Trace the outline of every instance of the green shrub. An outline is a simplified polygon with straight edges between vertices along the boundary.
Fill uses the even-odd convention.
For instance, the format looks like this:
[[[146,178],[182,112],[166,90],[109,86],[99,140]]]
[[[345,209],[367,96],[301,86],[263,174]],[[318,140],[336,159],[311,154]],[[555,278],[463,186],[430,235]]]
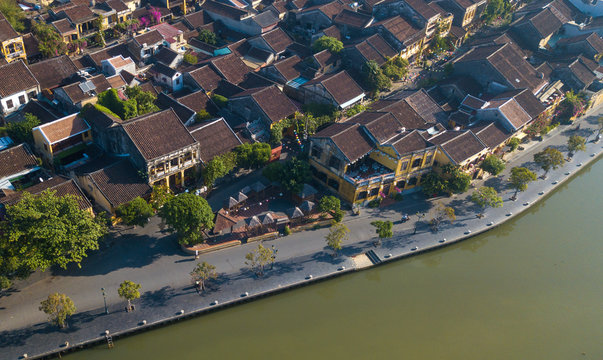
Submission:
[[[211,97],[211,98],[218,107],[222,108],[226,107],[228,103],[228,99],[225,97],[221,95],[217,94],[213,94]]]
[[[287,236],[291,234],[291,230],[289,226],[287,225],[286,225],[283,232],[285,236]]]
[[[343,211],[339,209],[340,210],[335,211],[335,214],[334,212],[333,217],[334,221],[338,223],[341,222],[344,216],[344,212]]]
[[[378,208],[380,206],[381,202],[381,198],[379,198],[369,201],[368,206],[370,208]]]
[[[510,151],[514,151],[518,148],[520,144],[520,140],[518,138],[512,137],[507,144],[510,148]]]
[[[183,57],[183,61],[191,65],[193,65],[197,64],[198,60],[197,56],[194,55],[189,53],[185,53]]]

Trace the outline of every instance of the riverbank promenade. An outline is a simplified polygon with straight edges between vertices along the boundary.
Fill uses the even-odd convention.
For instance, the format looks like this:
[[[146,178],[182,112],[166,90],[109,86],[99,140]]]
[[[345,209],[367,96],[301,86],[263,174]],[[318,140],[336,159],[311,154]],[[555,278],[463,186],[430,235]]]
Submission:
[[[344,221],[351,231],[350,240],[346,243],[340,256],[332,257],[323,240],[329,229],[307,231],[265,242],[278,248],[278,257],[273,267],[261,279],[251,273],[244,263],[244,255],[258,245],[253,243],[205,254],[198,260],[181,252],[172,237],[160,232],[155,220],[141,232],[127,232],[112,241],[109,247],[92,255],[77,269],[37,275],[19,285],[17,290],[0,297],[0,359],[19,359],[26,353],[31,358],[68,350],[96,341],[104,341],[107,329],[119,347],[119,335],[150,327],[325,278],[356,270],[357,263],[352,257],[372,250],[372,264],[390,261],[446,245],[488,230],[520,214],[600,156],[603,150],[603,143],[587,142],[586,151],[575,154],[572,160],[556,170],[550,171],[546,179],[540,179],[530,184],[528,190],[519,194],[516,201],[511,200],[514,191],[506,187],[510,169],[515,166],[525,166],[542,175],[533,162],[533,155],[551,145],[566,153],[565,147],[569,136],[576,134],[593,139],[598,117],[603,110],[596,109],[580,119],[580,129],[576,131],[576,125],[562,126],[540,142],[532,142],[509,158],[503,175],[474,182],[475,189],[485,185],[495,187],[504,200],[503,208],[487,209],[484,217],[478,218],[479,209],[469,201],[473,188],[463,194],[425,201],[420,194],[409,196],[403,201],[381,209],[363,209],[360,216],[346,216]],[[70,318],[68,328],[60,330],[45,321],[44,314],[38,311],[39,302],[52,291],[69,294],[78,308],[78,313]],[[206,261],[216,266],[219,277],[210,283],[207,291],[199,294],[191,284],[189,274],[197,261]],[[124,280],[131,280],[142,284],[142,298],[135,301],[136,312],[124,312],[125,302],[117,297],[117,285]],[[431,232],[428,222],[438,201],[454,208],[457,218],[455,223],[442,225],[438,233]],[[394,236],[374,247],[374,228],[368,224],[375,220],[390,220],[394,222]],[[109,315],[105,313],[100,287],[106,288]],[[403,213],[411,214],[411,219],[404,223],[399,222]],[[427,214],[419,220],[415,213]]]

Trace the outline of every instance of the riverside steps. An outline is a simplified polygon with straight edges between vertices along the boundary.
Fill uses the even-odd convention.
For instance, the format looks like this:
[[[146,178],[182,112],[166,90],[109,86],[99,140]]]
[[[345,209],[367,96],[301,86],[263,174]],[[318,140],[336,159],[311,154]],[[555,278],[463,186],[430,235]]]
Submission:
[[[109,305],[109,314],[105,315],[102,307],[74,314],[68,321],[70,327],[60,330],[44,321],[28,327],[0,331],[0,359],[20,359],[26,353],[28,359],[49,357],[91,345],[106,343],[107,330],[111,336],[115,347],[119,347],[120,337],[256,299],[272,294],[357,270],[352,254],[365,254],[371,262],[367,268],[438,248],[468,238],[497,226],[520,214],[546,196],[589,164],[599,159],[603,150],[603,144],[588,142],[586,151],[575,154],[572,160],[556,170],[550,171],[545,181],[540,179],[529,184],[528,190],[519,194],[516,201],[509,200],[514,191],[500,187],[499,192],[505,202],[502,208],[487,209],[485,217],[476,218],[476,208],[467,200],[473,190],[441,201],[449,204],[453,202],[458,218],[453,224],[442,225],[439,232],[433,233],[426,223],[421,223],[414,234],[414,218],[404,224],[395,224],[393,238],[383,240],[381,245],[373,246],[374,237],[357,235],[363,237],[344,244],[343,255],[334,258],[322,248],[315,249],[310,253],[277,260],[273,268],[262,279],[251,275],[249,271],[238,269],[222,275],[210,285],[209,291],[198,294],[192,285],[159,288],[143,294],[144,302],[137,304],[137,311],[127,313],[123,311],[124,303],[114,303]],[[533,144],[510,159],[502,176],[475,183],[476,188],[483,185],[492,186],[497,183],[504,184],[511,166],[519,166],[532,161],[533,154],[550,145],[564,144],[567,138],[562,129],[543,142]],[[345,218],[346,223],[351,229],[356,222],[364,227],[377,216],[399,221],[399,213],[385,209],[366,209],[361,216]],[[320,232],[307,232],[312,236],[322,236]]]

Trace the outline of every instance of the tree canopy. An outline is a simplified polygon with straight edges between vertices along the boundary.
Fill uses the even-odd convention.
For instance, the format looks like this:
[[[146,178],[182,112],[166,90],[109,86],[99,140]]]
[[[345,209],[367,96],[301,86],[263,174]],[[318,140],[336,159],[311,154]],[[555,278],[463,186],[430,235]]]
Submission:
[[[498,157],[494,155],[488,155],[484,160],[480,166],[483,170],[493,175],[497,175],[501,173],[505,168],[505,162],[501,159]]]
[[[473,193],[470,200],[483,209],[483,213],[487,207],[491,207],[496,208],[503,206],[503,202],[502,198],[498,194],[498,193],[494,188],[485,186],[478,189]]]
[[[57,265],[65,269],[70,262],[79,265],[89,250],[98,250],[98,240],[106,233],[106,227],[94,219],[90,213],[80,208],[74,195],[56,196],[56,191],[47,190],[36,196],[24,192],[21,200],[17,204],[6,207],[7,221],[0,223],[0,250],[3,255],[3,271],[11,270],[16,271],[20,269],[24,271],[38,269],[44,270],[51,266]]]
[[[332,249],[335,256],[342,249],[342,245],[343,241],[347,241],[349,239],[349,235],[350,231],[347,226],[342,223],[335,222],[331,227],[328,234],[326,235],[325,239],[328,247]]]
[[[285,162],[274,162],[268,165],[264,170],[262,174],[271,181],[275,181],[279,183],[284,191],[295,194],[301,191],[304,183],[308,183],[311,178],[310,167],[307,162],[294,157],[292,159]]]
[[[26,142],[30,144],[34,144],[32,129],[40,124],[40,120],[34,115],[30,113],[25,113],[25,120],[20,122],[10,122],[6,125],[5,129],[8,136],[16,143],[21,143]]]
[[[190,272],[191,277],[194,282],[199,281],[200,287],[201,285],[201,290],[205,290],[205,285],[208,280],[217,278],[216,267],[204,261],[202,263],[198,263],[191,273]]]
[[[141,285],[128,280],[123,281],[118,288],[118,296],[128,301],[128,309],[131,310],[132,308],[131,301],[140,298],[141,294],[140,293]]]
[[[382,67],[383,74],[393,81],[398,81],[408,74],[409,62],[405,59],[398,56],[388,60]]]
[[[312,48],[315,54],[316,53],[326,49],[334,54],[338,54],[343,48],[343,43],[335,38],[327,36],[323,36],[318,39],[312,44]]]
[[[25,15],[15,0],[0,0],[0,11],[1,12],[16,32],[23,32],[25,29],[24,21]]]
[[[251,144],[245,143],[238,146],[234,149],[236,156],[237,166],[244,168],[250,169],[254,168],[258,168],[262,166],[267,163],[270,159],[271,153],[271,148],[269,144],[265,143],[255,143]]]
[[[270,263],[274,262],[275,256],[275,252],[268,248],[259,243],[257,248],[246,254],[245,259],[245,264],[249,266],[258,276],[263,276],[265,271],[265,266]]]
[[[65,326],[65,322],[67,317],[72,315],[76,312],[76,308],[73,302],[67,295],[59,293],[54,293],[49,295],[47,299],[42,301],[40,305],[39,310],[49,315],[49,321],[53,323],[62,328]]]
[[[510,185],[514,190],[515,188],[515,193],[513,197],[515,200],[518,192],[527,190],[529,183],[537,179],[537,175],[533,172],[527,168],[523,167],[513,167],[511,170],[511,175],[509,179]]]
[[[169,200],[159,211],[158,214],[168,226],[170,231],[178,233],[180,244],[193,244],[203,241],[203,230],[212,228],[214,224],[213,219],[214,215],[211,208],[205,199],[190,193],[183,193]]]
[[[421,180],[421,186],[424,193],[429,196],[432,195],[436,195],[442,192],[445,192],[449,194],[459,194],[467,191],[471,183],[471,176],[462,171],[458,165],[446,164],[441,167],[440,171],[433,171],[423,176]]]
[[[365,63],[362,67],[362,76],[365,84],[371,91],[376,92],[388,89],[391,87],[391,80],[384,74],[382,70],[376,62],[371,60]]]
[[[218,40],[217,35],[213,32],[207,29],[204,29],[200,31],[198,37],[197,35],[197,39],[204,43],[211,45],[216,45]]]
[[[166,185],[154,185],[151,194],[149,202],[152,207],[155,211],[159,210],[163,205],[172,199],[174,195],[170,188]]]
[[[512,11],[512,4],[507,0],[489,0],[485,9],[482,14],[482,19],[487,23],[491,23],[495,19],[499,17],[506,18]]]
[[[551,169],[556,169],[565,163],[565,160],[561,152],[556,149],[551,147],[547,147],[546,149],[538,153],[534,154],[534,160],[538,166],[540,166],[545,172],[543,176],[544,178]]]
[[[148,222],[150,217],[154,215],[153,207],[140,197],[136,197],[136,198],[127,203],[125,203],[117,207],[116,212],[117,216],[119,216],[123,222],[125,224],[130,226],[135,225],[144,227]]]
[[[64,42],[61,36],[55,29],[53,26],[44,23],[32,22],[32,32],[38,40],[38,49],[42,55],[46,58],[56,57],[67,53],[67,46]]]
[[[442,202],[438,203],[434,217],[430,221],[432,228],[435,232],[439,231],[439,228],[442,222],[446,220],[450,221],[452,224],[456,219],[456,217],[454,208],[445,206]]]
[[[586,140],[585,138],[578,135],[571,135],[567,142],[568,149],[570,156],[579,151],[585,151],[586,149]]]
[[[159,111],[159,109],[154,103],[157,97],[150,92],[144,91],[138,86],[127,87],[125,93],[128,99],[124,100],[120,98],[116,89],[110,89],[98,94],[98,104],[105,107],[118,116],[123,120],[125,120],[149,113]]]
[[[393,224],[392,222],[388,220],[384,221],[380,220],[375,221],[371,222],[371,225],[375,227],[375,231],[380,241],[383,239],[392,237],[393,235]]]

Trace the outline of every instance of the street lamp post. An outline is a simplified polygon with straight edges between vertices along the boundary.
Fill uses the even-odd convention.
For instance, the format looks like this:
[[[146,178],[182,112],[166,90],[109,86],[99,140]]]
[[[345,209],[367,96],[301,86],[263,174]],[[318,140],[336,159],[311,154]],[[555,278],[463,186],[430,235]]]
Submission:
[[[106,299],[105,288],[103,288],[105,287],[101,288],[102,293],[104,302],[105,314],[109,314],[109,312],[107,306]]]

